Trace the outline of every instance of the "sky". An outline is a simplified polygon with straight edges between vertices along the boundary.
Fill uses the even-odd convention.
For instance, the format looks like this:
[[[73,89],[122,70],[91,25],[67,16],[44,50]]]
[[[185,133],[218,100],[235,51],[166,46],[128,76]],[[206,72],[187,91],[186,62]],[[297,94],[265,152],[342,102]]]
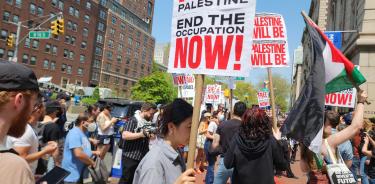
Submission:
[[[301,11],[308,13],[311,1],[312,0],[257,0],[256,5],[256,12],[265,12],[276,13],[281,14],[284,18],[286,23],[288,39],[289,51],[290,55],[289,66],[291,67],[283,68],[273,68],[271,72],[275,75],[279,74],[290,82],[291,78],[293,57],[293,52],[301,43],[302,38],[302,34],[305,24],[301,15]],[[171,34],[172,8],[173,0],[155,0],[154,15],[153,27],[152,34],[155,38],[157,43],[165,43],[170,42]],[[246,81],[248,81],[255,85],[259,82],[265,79],[267,75],[266,69],[255,69],[250,71],[250,77],[246,78]]]

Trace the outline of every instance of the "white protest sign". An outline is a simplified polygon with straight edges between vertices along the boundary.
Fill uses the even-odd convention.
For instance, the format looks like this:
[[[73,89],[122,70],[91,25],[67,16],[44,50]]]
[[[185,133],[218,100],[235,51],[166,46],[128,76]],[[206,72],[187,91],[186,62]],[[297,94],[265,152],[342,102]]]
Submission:
[[[328,94],[326,94],[325,99],[325,105],[330,106],[343,107],[354,108],[355,104],[356,96],[356,89],[354,88],[350,89],[349,89],[334,93]]]
[[[272,13],[257,13],[254,19],[253,41],[251,59],[251,67],[257,68],[280,67],[288,67],[289,59],[289,54],[285,21],[281,15]]]
[[[213,84],[215,85],[207,85],[206,88],[204,101],[207,103],[219,103],[221,98],[223,94],[221,90],[221,85]]]
[[[174,0],[173,9],[171,44],[168,69],[169,73],[181,73],[200,74],[230,76],[249,76],[249,70],[250,52],[247,52],[251,49],[256,0]]]
[[[178,91],[178,97],[181,98],[193,98],[195,95],[195,80],[194,75],[186,74],[175,74],[174,76],[173,74],[174,84],[178,86],[179,86]]]
[[[268,92],[263,91],[259,91],[258,94],[257,93],[259,107],[263,108],[266,107],[270,106],[270,103],[269,96]]]

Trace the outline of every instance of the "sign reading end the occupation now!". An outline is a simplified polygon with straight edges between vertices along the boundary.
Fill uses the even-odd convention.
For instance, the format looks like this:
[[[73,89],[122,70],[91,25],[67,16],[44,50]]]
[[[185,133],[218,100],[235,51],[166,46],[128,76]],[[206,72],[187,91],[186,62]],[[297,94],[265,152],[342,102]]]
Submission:
[[[256,0],[174,0],[172,25],[171,46],[169,60],[168,72],[173,73],[205,74],[210,75],[233,76],[249,76],[250,49],[251,49]]]

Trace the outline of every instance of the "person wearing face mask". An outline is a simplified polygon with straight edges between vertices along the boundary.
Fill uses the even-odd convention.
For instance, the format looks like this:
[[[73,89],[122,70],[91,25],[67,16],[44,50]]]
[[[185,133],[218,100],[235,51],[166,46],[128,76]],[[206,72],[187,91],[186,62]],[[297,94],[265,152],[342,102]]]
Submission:
[[[83,183],[83,172],[86,166],[94,166],[95,163],[93,159],[89,158],[93,155],[100,155],[100,151],[92,151],[90,141],[85,133],[95,131],[96,127],[93,117],[89,117],[87,113],[80,114],[75,122],[75,127],[68,132],[65,142],[64,147],[63,159],[62,164],[62,168],[63,168],[70,172],[70,175],[65,178],[64,181],[66,183]]]
[[[186,165],[178,150],[179,145],[187,145],[189,142],[192,119],[193,107],[185,101],[181,99],[175,99],[172,103],[167,105],[160,120],[160,130],[159,128],[160,135],[163,139],[153,146],[139,164],[135,173],[133,184],[152,184],[156,182],[163,184],[191,184],[195,183],[194,169],[186,170]]]

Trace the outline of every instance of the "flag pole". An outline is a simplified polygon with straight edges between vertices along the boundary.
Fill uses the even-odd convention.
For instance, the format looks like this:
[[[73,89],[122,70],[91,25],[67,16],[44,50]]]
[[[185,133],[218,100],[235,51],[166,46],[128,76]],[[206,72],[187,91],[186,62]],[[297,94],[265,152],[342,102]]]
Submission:
[[[277,124],[276,110],[275,105],[274,91],[273,86],[272,77],[272,73],[271,68],[267,68],[268,75],[269,81],[269,87],[271,98],[272,117],[273,127],[274,131],[278,131]]]
[[[357,92],[363,91],[353,80],[351,77],[351,76],[348,75],[348,78],[349,80],[355,88],[356,88]],[[301,13],[304,18],[310,21],[314,22],[303,10]],[[369,105],[372,103],[367,100],[365,101],[367,105]]]
[[[194,105],[193,112],[191,129],[189,143],[188,159],[187,164],[187,169],[194,168],[194,163],[196,147],[197,139],[197,134],[199,125],[200,117],[200,112],[202,96],[203,89],[204,75],[198,73],[195,77],[195,92]]]

